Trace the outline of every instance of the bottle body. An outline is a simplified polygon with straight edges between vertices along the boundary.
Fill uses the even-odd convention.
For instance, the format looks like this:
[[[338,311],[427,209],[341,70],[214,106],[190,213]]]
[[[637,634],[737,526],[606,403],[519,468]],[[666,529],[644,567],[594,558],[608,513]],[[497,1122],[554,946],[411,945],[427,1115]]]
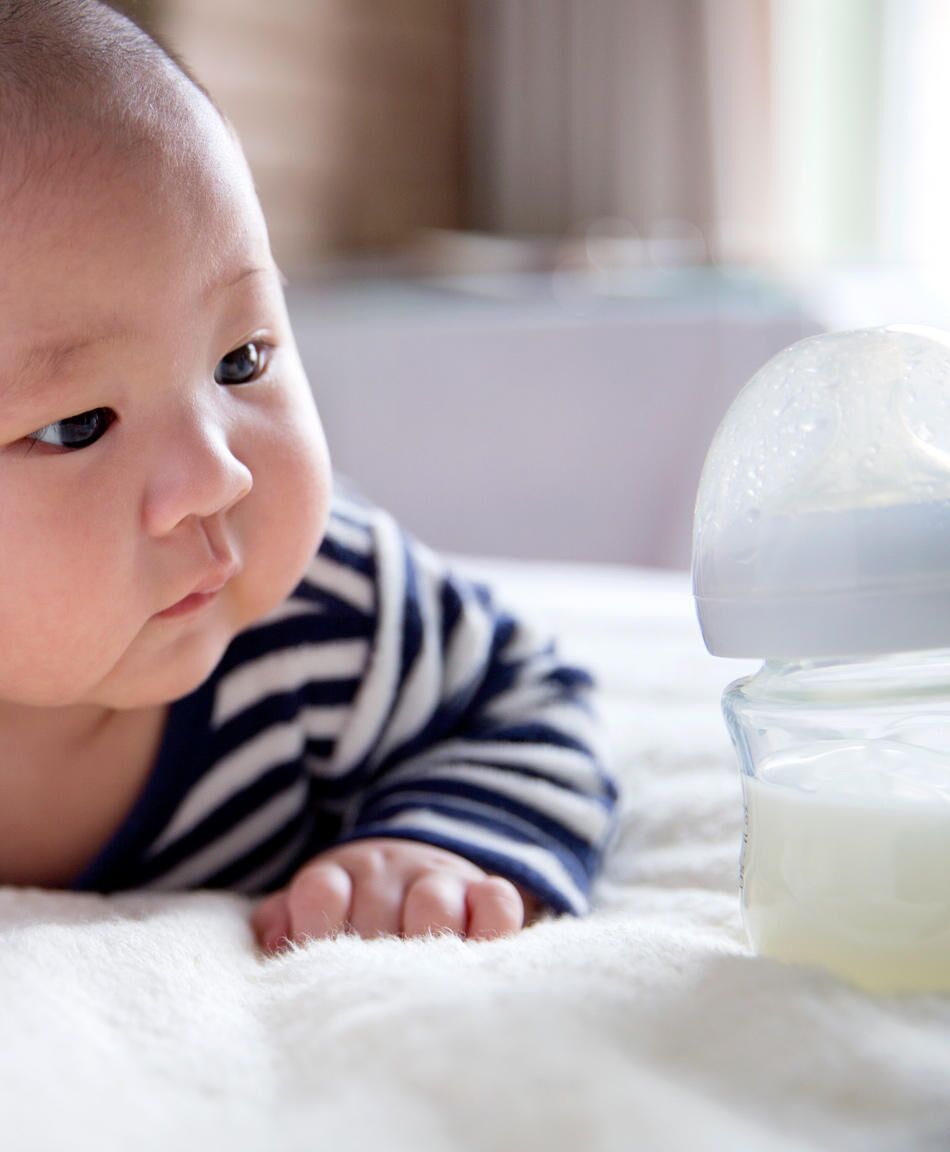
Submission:
[[[950,990],[950,649],[847,660],[767,662],[759,672],[727,687],[722,708],[740,760],[745,808],[745,829],[740,877],[743,920],[754,950],[777,959],[826,967],[868,989],[884,991]]]

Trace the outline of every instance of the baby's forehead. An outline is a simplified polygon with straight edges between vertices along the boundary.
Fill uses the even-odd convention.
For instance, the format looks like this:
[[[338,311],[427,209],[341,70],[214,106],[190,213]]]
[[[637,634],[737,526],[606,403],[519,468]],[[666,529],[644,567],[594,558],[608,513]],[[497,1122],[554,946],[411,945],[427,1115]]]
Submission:
[[[266,231],[249,174],[228,140],[207,138],[187,149],[179,147],[171,150],[156,142],[142,142],[132,154],[90,140],[86,148],[34,166],[0,210],[0,245],[8,270],[16,273],[0,286],[0,302],[29,285],[37,295],[62,309],[73,284],[79,296],[93,271],[98,270],[99,280],[115,284],[120,298],[134,291],[148,269],[163,263],[168,277],[180,278],[186,269],[190,280],[212,282],[235,263],[264,261],[270,254]],[[95,300],[79,299],[82,312]]]
[[[215,107],[187,83],[163,77],[153,83],[154,93],[142,103],[144,89],[139,86],[135,99],[128,98],[122,80],[104,73],[101,93],[75,93],[54,114],[44,115],[30,132],[22,120],[17,128],[0,125],[0,234],[14,230],[38,243],[55,235],[61,239],[64,220],[81,229],[93,214],[104,212],[163,214],[191,218],[214,210],[214,201],[226,201],[230,184],[250,179],[236,135]]]
[[[0,133],[0,196],[60,178],[65,168],[75,178],[76,168],[104,153],[132,158],[142,165],[172,169],[187,161],[210,116],[224,127],[224,120],[208,94],[181,65],[139,28],[97,0],[30,0],[30,4],[0,4]]]

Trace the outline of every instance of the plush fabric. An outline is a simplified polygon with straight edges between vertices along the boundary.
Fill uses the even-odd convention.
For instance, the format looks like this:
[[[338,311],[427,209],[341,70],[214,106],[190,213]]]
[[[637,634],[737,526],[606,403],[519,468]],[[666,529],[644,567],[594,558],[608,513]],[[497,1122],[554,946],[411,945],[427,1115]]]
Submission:
[[[592,665],[604,685],[604,707],[618,769],[626,786],[624,820],[589,918],[544,921],[515,938],[474,945],[454,939],[315,942],[268,961],[254,952],[245,898],[226,894],[100,896],[0,889],[0,1106],[4,1150],[343,1149],[691,1150],[942,1149],[950,1144],[950,997],[872,998],[826,974],[752,958],[744,941],[736,894],[741,805],[736,765],[719,713],[721,688],[749,665],[715,660],[702,649],[685,575],[549,566],[478,564],[512,603],[561,632],[565,654]]]

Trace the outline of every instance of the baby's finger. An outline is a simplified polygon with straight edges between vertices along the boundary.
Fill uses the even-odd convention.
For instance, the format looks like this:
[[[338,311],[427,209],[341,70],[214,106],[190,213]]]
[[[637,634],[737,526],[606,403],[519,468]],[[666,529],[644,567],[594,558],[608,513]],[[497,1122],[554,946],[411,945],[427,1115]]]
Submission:
[[[384,935],[398,935],[401,929],[404,892],[404,879],[399,873],[390,871],[381,856],[378,861],[374,858],[362,861],[359,868],[353,868],[353,893],[349,918],[350,925],[361,937],[368,938]]]
[[[308,938],[323,938],[336,934],[345,928],[349,914],[353,887],[351,879],[345,869],[332,862],[322,862],[318,860],[307,865],[296,874],[288,890],[288,903],[291,937],[296,943]]]
[[[268,896],[259,903],[252,912],[250,923],[260,947],[266,952],[274,952],[281,941],[287,936],[290,930],[289,916],[287,910],[287,889],[282,889]]]
[[[522,898],[516,887],[509,881],[501,877],[494,876],[469,884],[467,892],[469,922],[467,935],[472,940],[487,939],[517,932],[524,924],[524,906]]]
[[[465,884],[460,878],[444,873],[429,872],[423,875],[412,884],[406,896],[402,916],[402,931],[404,936],[409,937],[446,931],[461,935],[465,933],[467,916],[465,892]]]

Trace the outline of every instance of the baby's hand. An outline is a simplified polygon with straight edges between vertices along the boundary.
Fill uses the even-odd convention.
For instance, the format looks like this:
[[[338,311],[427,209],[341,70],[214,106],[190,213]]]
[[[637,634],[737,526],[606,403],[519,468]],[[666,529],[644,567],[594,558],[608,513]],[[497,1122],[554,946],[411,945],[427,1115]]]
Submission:
[[[353,842],[325,851],[306,864],[287,887],[266,897],[255,909],[250,923],[264,952],[275,952],[283,942],[325,937],[347,929],[365,937],[384,935],[421,936],[431,932],[449,931],[475,940],[515,933],[540,909],[537,901],[504,878],[490,875],[463,857],[442,849],[413,841],[381,838]]]

